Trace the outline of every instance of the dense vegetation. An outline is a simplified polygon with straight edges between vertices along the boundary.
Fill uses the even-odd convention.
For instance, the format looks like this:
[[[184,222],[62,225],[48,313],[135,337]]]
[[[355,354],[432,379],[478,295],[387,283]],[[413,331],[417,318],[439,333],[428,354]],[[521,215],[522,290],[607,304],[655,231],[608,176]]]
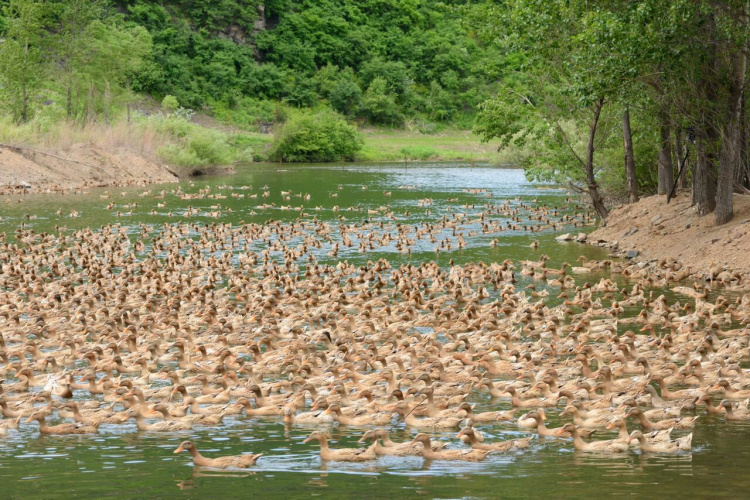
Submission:
[[[247,135],[203,130],[188,124],[192,109],[245,131],[255,131],[269,123],[277,124],[270,157],[294,161],[356,158],[362,142],[344,121],[433,133],[446,125],[475,129],[487,139],[500,137],[506,157],[522,164],[531,178],[561,182],[589,196],[600,215],[607,216],[606,196],[626,197],[635,202],[643,192],[669,193],[675,184],[691,186],[700,213],[716,212],[717,223],[730,220],[732,191],[749,188],[746,95],[748,3],[737,0],[609,0],[598,2],[579,0],[162,0],[0,0],[0,88],[6,113],[15,122],[46,128],[62,121],[81,125],[118,119],[151,120],[175,139],[160,151],[163,159],[197,168],[215,162],[247,158],[258,141]],[[144,106],[144,95],[165,106]]]
[[[375,124],[400,125],[406,120],[442,122],[470,117],[479,103],[490,96],[492,77],[489,71],[501,58],[469,36],[451,3],[466,2],[428,2],[416,0],[330,0],[216,1],[174,0],[156,3],[142,0],[123,0],[116,2],[130,22],[146,28],[153,38],[153,48],[147,61],[133,82],[134,88],[158,96],[175,95],[183,106],[199,109],[207,107],[220,116],[250,125],[261,119],[272,122],[276,109],[267,105],[267,100],[282,101],[296,107],[313,107],[323,100],[344,116],[361,118]]]
[[[471,9],[470,19],[486,42],[502,48],[501,52],[517,54],[520,62],[515,71],[504,73],[500,93],[483,104],[477,127],[486,137],[500,137],[506,144],[529,145],[535,152],[525,158],[527,170],[534,177],[567,180],[574,189],[587,193],[598,213],[604,218],[608,214],[599,185],[615,174],[632,202],[637,200],[644,181],[647,189],[654,183],[659,194],[669,194],[686,159],[692,167],[676,180],[685,187],[691,179],[694,202],[700,214],[714,212],[718,225],[731,220],[733,191],[747,191],[750,180],[748,164],[748,120],[744,89],[747,81],[750,4],[737,0],[608,0],[594,3],[584,0],[509,0],[502,2],[486,2]]]

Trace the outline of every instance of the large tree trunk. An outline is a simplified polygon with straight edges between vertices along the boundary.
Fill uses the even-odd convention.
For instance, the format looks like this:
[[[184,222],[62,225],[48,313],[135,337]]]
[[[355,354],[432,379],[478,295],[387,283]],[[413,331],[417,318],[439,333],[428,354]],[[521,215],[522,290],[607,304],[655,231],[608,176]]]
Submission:
[[[660,146],[658,162],[658,180],[657,193],[661,195],[667,194],[671,192],[674,182],[673,165],[671,151],[671,127],[669,115],[663,108],[659,113],[660,129]]]
[[[716,204],[716,156],[713,150],[715,146],[716,136],[712,129],[712,125],[707,125],[704,135],[698,139],[696,146],[696,156],[693,169],[693,202],[696,206],[699,215],[705,215],[714,211]]]
[[[585,170],[587,181],[588,192],[591,198],[592,203],[597,213],[602,219],[606,219],[608,215],[608,211],[605,206],[601,195],[598,189],[599,187],[596,181],[594,171],[594,162],[595,140],[596,132],[601,111],[604,104],[604,99],[600,98],[595,105],[593,119],[590,128],[587,149],[587,155],[585,163]]]
[[[745,75],[744,58],[732,57],[729,61],[733,78],[730,86],[729,99],[722,129],[722,144],[719,162],[719,169],[717,187],[715,219],[717,226],[728,222],[733,218],[733,196],[736,171],[742,169],[742,145],[741,122],[742,100]]]
[[[626,181],[630,203],[635,203],[639,200],[637,182],[636,178],[635,163],[631,130],[630,121],[629,109],[626,107],[623,113],[623,136],[625,155],[625,161]]]

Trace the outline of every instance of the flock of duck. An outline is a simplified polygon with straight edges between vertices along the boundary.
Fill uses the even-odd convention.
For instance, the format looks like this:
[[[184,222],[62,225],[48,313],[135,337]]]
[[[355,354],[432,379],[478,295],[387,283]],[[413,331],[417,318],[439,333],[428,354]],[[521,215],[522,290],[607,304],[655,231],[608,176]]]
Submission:
[[[577,451],[620,454],[636,449],[646,453],[672,453],[692,450],[692,430],[708,414],[731,420],[749,420],[750,376],[740,365],[749,359],[750,283],[746,274],[718,268],[699,275],[668,259],[649,266],[610,260],[549,267],[546,259],[440,266],[433,262],[395,265],[384,259],[360,265],[319,262],[314,250],[327,244],[333,258],[341,247],[379,248],[393,241],[405,253],[419,240],[452,231],[451,244],[460,245],[462,234],[493,234],[508,228],[547,228],[588,220],[588,215],[567,216],[547,207],[523,206],[530,215],[522,222],[509,202],[483,208],[481,217],[445,216],[440,222],[415,226],[402,222],[390,210],[377,210],[389,222],[340,223],[336,227],[312,218],[243,225],[178,223],[156,228],[143,225],[135,237],[122,225],[50,234],[19,227],[14,240],[0,242],[0,437],[23,425],[37,425],[42,434],[96,434],[102,426],[125,426],[141,432],[169,432],[221,426],[224,419],[275,419],[287,426],[312,428],[305,442],[318,442],[321,460],[368,462],[382,455],[417,455],[429,460],[481,461],[491,454],[527,449],[533,438],[570,440]],[[253,466],[263,454],[206,458],[192,441],[184,441],[174,452],[189,451],[196,466],[242,468]],[[333,425],[363,427],[362,448],[329,448],[327,432]],[[481,430],[494,427],[527,433],[527,437],[490,442]],[[398,424],[417,432],[410,441],[393,442],[388,433]],[[456,431],[456,445],[432,439],[435,432]],[[558,428],[546,427],[550,412],[567,422]],[[477,412],[472,401],[481,401],[494,410]],[[616,437],[598,440],[598,435],[616,430]],[[504,229],[499,214],[511,218]],[[215,196],[205,189],[193,196]]]

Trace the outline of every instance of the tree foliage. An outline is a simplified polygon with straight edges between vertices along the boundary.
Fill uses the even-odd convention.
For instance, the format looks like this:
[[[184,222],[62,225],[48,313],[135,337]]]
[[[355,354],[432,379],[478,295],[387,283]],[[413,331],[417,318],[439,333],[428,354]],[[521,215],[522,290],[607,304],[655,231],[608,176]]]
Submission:
[[[750,9],[747,2],[736,0],[680,0],[668,3],[655,0],[608,0],[600,3],[581,0],[509,0],[501,3],[483,2],[467,10],[482,39],[506,54],[506,60],[522,62],[503,74],[500,92],[482,105],[476,128],[486,138],[499,137],[503,145],[545,144],[542,153],[527,156],[527,172],[531,177],[564,180],[575,188],[594,194],[602,180],[622,184],[614,173],[623,166],[610,158],[622,157],[622,147],[630,140],[614,141],[617,118],[634,109],[634,147],[659,175],[640,175],[641,181],[657,180],[659,194],[671,192],[674,181],[674,139],[695,139],[692,160],[693,195],[699,214],[716,210],[716,222],[723,223],[732,217],[732,188],[750,182],[747,157],[747,121],[744,90],[746,82]],[[623,120],[622,134],[630,130]]]
[[[407,0],[291,0],[219,1],[171,0],[157,3],[144,0],[119,0],[117,4],[130,22],[146,28],[153,38],[153,48],[147,62],[134,76],[133,88],[156,96],[173,95],[184,105],[196,109],[212,109],[231,102],[235,106],[244,98],[282,100],[296,107],[308,107],[324,100],[344,115],[383,124],[400,124],[405,117],[420,117],[436,121],[451,121],[461,114],[473,114],[478,103],[490,96],[495,83],[492,75],[486,74],[484,61],[490,57],[485,47],[461,24],[456,7],[471,1],[446,2]],[[385,78],[390,108],[385,116],[375,116],[365,96],[376,78]],[[312,78],[318,86],[309,85]]]
[[[362,141],[354,127],[350,125],[339,115],[330,111],[300,111],[293,114],[276,134],[270,155],[272,159],[290,162],[330,162],[344,159],[353,160],[356,154],[362,148]]]
[[[0,78],[3,92],[11,112],[18,121],[28,121],[40,107],[55,106],[63,107],[68,118],[92,119],[100,113],[108,120],[111,106],[124,103],[132,98],[129,82],[151,50],[151,37],[144,27],[126,24],[106,0],[59,0],[46,2],[35,0],[9,0],[2,6],[2,43],[0,47]]]

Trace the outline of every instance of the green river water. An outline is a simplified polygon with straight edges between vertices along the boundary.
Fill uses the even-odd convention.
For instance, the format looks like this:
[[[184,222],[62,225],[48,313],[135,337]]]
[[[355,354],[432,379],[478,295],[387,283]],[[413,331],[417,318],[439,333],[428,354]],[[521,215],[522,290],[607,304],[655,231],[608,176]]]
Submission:
[[[219,428],[200,428],[176,434],[138,432],[133,421],[123,426],[102,426],[98,436],[40,436],[37,424],[24,424],[0,440],[0,498],[268,498],[312,496],[339,498],[401,498],[422,495],[433,498],[573,498],[619,496],[659,498],[704,497],[744,497],[750,484],[750,426],[703,416],[693,435],[693,452],[670,455],[629,454],[613,457],[576,453],[570,441],[535,441],[523,452],[492,455],[482,463],[429,462],[417,457],[384,457],[361,465],[320,461],[317,445],[301,443],[311,430],[300,426],[287,431],[279,419],[227,419]],[[241,168],[236,174],[204,178],[181,184],[181,191],[194,193],[206,188],[227,198],[182,200],[170,194],[177,184],[133,188],[93,189],[81,194],[13,196],[0,200],[0,231],[10,235],[22,223],[40,233],[63,225],[69,230],[118,223],[138,232],[138,224],[162,225],[188,220],[195,223],[292,220],[300,216],[300,210],[280,210],[281,205],[304,206],[305,217],[338,222],[377,221],[383,214],[367,213],[385,205],[412,225],[459,212],[478,213],[485,204],[533,202],[567,206],[571,213],[575,208],[562,191],[528,183],[520,170],[470,167],[456,164],[408,166],[394,165],[300,166],[254,165]],[[337,258],[358,264],[384,257],[393,263],[433,260],[439,263],[536,259],[543,253],[550,256],[549,268],[585,255],[595,259],[607,258],[602,248],[573,243],[563,244],[553,241],[559,230],[533,234],[522,231],[466,237],[467,248],[436,253],[431,244],[420,242],[409,256],[386,246],[368,254],[343,247]],[[266,454],[250,471],[218,471],[193,467],[189,455],[171,453],[185,439],[194,440],[206,456],[237,454],[249,451]],[[362,428],[333,427],[333,446],[355,446]],[[480,427],[490,441],[525,435],[512,424]],[[510,408],[509,402],[491,403],[485,393],[480,394],[476,411]],[[395,441],[414,435],[400,425],[391,433]],[[268,186],[269,197],[253,199],[230,196],[262,193],[261,186]],[[549,426],[559,425],[558,410],[549,412]],[[455,442],[455,430],[434,437]],[[190,206],[200,212],[189,219],[182,217]],[[206,212],[224,211],[219,220],[206,216]],[[565,228],[564,232],[577,233],[591,228]],[[280,191],[292,191],[291,200],[284,201]],[[298,193],[309,193],[309,201],[293,196]],[[538,250],[528,247],[533,240],[539,240]],[[320,261],[333,260],[322,251]],[[163,199],[153,197],[163,190],[167,193]],[[488,244],[498,237],[497,247]],[[81,217],[68,217],[75,210]],[[277,207],[257,208],[267,203]]]

